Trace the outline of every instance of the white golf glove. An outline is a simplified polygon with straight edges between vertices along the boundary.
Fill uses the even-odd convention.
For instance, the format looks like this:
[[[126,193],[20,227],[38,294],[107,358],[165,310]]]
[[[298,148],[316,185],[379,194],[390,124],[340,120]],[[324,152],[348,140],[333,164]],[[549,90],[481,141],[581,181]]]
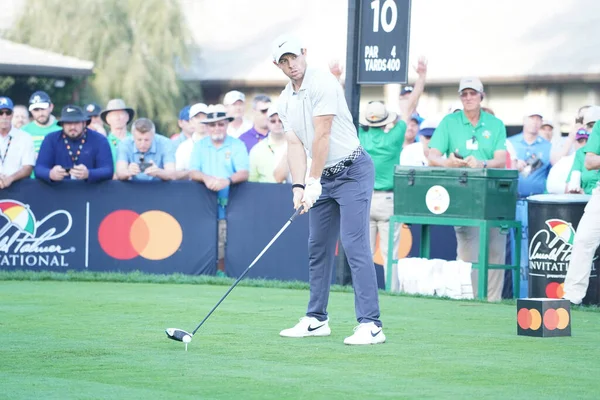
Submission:
[[[316,202],[322,193],[322,187],[319,179],[314,178],[310,177],[306,180],[306,184],[302,201],[306,206],[306,211],[312,207]]]

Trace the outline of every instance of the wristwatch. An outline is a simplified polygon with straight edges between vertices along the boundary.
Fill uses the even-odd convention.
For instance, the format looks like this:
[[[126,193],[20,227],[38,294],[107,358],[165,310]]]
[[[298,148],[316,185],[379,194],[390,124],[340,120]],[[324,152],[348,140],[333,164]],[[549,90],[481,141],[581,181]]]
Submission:
[[[484,160],[483,163],[483,168],[487,168],[487,161]]]

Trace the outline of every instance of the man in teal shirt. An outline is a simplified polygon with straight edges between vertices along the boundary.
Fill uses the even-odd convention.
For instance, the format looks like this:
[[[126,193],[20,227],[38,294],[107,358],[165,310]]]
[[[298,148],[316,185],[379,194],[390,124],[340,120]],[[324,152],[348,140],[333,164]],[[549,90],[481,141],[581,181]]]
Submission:
[[[219,104],[209,106],[207,117],[203,122],[207,127],[208,136],[195,143],[190,162],[190,179],[195,181],[204,183],[207,188],[218,193],[218,271],[224,272],[224,255],[226,240],[226,217],[225,212],[229,194],[230,185],[247,181],[249,176],[249,156],[244,142],[227,134],[228,125],[234,118],[227,115],[225,107]]]
[[[384,264],[384,275],[387,280],[387,264],[389,224],[389,220],[393,213],[393,180],[394,168],[399,162],[400,154],[404,144],[408,121],[412,118],[410,113],[416,106],[425,86],[427,67],[425,60],[421,59],[417,67],[418,78],[411,93],[406,101],[402,102],[403,108],[399,117],[394,113],[388,111],[382,102],[370,102],[360,120],[360,125],[358,134],[361,145],[372,158],[375,170],[375,180],[370,211],[370,242],[372,254],[376,253],[376,239],[379,234],[380,249]],[[395,266],[391,288],[394,292],[399,290],[399,284]],[[394,249],[398,249],[400,226],[394,231]]]
[[[428,158],[431,166],[451,168],[505,168],[506,162],[506,128],[502,121],[481,109],[481,103],[485,95],[481,81],[477,78],[463,78],[459,86],[459,95],[464,109],[445,116],[438,126],[429,144],[430,150]],[[478,261],[479,253],[479,227],[455,227],[457,242],[457,256],[460,260],[473,263]],[[506,236],[501,234],[498,228],[492,228],[489,235],[489,264],[505,264]],[[501,300],[503,285],[504,269],[493,269],[488,271],[488,290],[487,297],[489,301],[497,301]],[[478,270],[472,270],[473,295],[477,298],[478,280]]]

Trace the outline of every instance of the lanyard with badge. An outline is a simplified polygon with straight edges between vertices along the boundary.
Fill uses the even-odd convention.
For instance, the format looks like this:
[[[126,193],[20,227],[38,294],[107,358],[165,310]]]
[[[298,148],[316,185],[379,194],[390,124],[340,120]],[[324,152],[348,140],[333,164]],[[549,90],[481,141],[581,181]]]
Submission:
[[[4,153],[1,157],[0,160],[3,167],[5,160],[7,156],[8,151],[11,144],[12,138],[12,137],[9,133],[8,140]]]
[[[467,139],[466,144],[466,149],[468,150],[477,151],[478,149],[478,145],[477,138],[473,135],[471,139]]]
[[[77,162],[81,153],[83,146],[86,141],[87,136],[87,132],[84,132],[79,144],[79,145],[75,153],[74,153],[68,140],[66,134],[63,133],[62,137],[66,148],[69,155],[72,161],[73,165],[76,165]]]

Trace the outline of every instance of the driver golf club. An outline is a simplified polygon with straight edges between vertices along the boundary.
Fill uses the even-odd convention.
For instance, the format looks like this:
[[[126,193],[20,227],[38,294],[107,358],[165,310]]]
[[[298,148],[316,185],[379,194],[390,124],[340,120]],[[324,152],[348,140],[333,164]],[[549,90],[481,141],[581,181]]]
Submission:
[[[212,309],[194,330],[190,333],[184,330],[176,328],[168,328],[165,330],[167,337],[173,340],[183,342],[185,345],[185,349],[187,352],[187,346],[191,341],[192,337],[210,316],[224,300],[228,295],[245,276],[249,271],[259,260],[263,255],[300,213],[303,208],[301,205],[295,212],[286,223],[259,254],[247,268],[237,279]]]

